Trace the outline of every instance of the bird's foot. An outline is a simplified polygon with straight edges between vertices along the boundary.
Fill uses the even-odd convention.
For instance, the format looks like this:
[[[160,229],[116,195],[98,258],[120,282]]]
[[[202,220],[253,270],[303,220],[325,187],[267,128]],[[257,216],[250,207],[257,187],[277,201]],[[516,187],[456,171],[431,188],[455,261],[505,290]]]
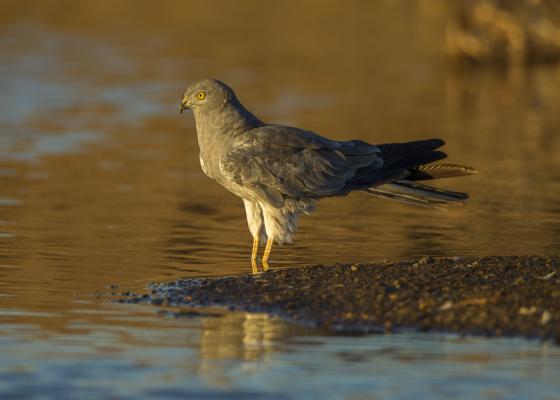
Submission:
[[[257,274],[258,272],[258,266],[256,260],[257,259],[251,259],[251,263],[252,271],[253,274]]]
[[[265,271],[265,272],[269,270],[269,267],[268,260],[264,260],[264,258],[262,262],[263,266],[263,271]]]
[[[262,259],[263,269],[265,272],[269,270],[269,266],[268,261],[272,247],[273,243],[273,239],[269,238],[268,238],[264,253]]]

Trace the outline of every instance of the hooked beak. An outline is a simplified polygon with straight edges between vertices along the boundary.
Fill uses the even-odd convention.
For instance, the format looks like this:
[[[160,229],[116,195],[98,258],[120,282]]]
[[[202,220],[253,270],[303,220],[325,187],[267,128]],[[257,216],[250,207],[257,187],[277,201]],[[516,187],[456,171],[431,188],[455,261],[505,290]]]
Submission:
[[[190,109],[190,105],[186,97],[184,97],[181,102],[179,108],[179,113],[182,114],[184,110],[189,109]]]

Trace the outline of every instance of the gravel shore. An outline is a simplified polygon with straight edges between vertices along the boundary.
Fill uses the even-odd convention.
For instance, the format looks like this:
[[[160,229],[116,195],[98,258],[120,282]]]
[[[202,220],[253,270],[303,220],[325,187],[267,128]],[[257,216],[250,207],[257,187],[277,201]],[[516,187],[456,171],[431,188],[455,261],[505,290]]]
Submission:
[[[321,265],[299,268],[274,270],[261,274],[214,278],[190,278],[168,283],[150,284],[150,294],[123,294],[121,302],[144,302],[161,305],[197,307],[216,306],[245,311],[270,313],[301,324],[347,333],[394,332],[406,330],[459,333],[492,336],[520,336],[550,340],[560,345],[560,256],[493,256],[476,258],[440,258],[424,257],[414,261],[345,265]]]

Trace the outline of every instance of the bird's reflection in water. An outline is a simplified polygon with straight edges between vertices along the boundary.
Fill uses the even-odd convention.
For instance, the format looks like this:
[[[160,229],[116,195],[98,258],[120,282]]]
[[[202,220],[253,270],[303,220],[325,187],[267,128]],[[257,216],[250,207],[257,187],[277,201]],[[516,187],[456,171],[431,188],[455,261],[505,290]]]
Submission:
[[[288,325],[277,318],[265,314],[251,313],[227,313],[218,318],[203,318],[202,323],[202,332],[200,344],[200,366],[198,372],[206,379],[217,385],[225,385],[231,380],[230,369],[241,367],[244,373],[257,372],[262,369],[266,368],[274,353],[279,351],[282,346],[283,339],[304,329]]]

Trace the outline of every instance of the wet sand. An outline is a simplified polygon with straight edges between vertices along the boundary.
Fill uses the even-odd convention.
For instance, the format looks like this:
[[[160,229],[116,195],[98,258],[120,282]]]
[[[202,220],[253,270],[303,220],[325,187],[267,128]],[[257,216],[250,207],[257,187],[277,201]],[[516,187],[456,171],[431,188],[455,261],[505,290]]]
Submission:
[[[346,333],[384,333],[406,331],[450,332],[490,336],[520,336],[560,342],[560,256],[494,256],[477,258],[440,258],[424,257],[413,261],[347,265],[320,265],[301,268],[279,269],[256,275],[245,275],[219,278],[190,278],[168,283],[155,283],[150,285],[150,294],[123,293],[122,302],[144,302],[160,305],[195,307],[208,306],[253,312],[265,312],[305,325]]]

